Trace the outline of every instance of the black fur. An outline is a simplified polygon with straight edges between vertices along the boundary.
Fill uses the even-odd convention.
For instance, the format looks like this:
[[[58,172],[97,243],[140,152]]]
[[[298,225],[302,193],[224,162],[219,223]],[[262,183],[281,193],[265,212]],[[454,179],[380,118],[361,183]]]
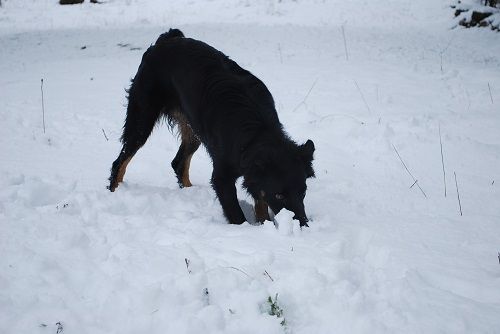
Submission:
[[[240,224],[246,221],[236,196],[235,180],[240,176],[244,177],[243,185],[256,201],[265,207],[265,214],[259,220],[267,219],[267,203],[275,214],[283,208],[293,211],[303,226],[308,224],[303,203],[306,190],[306,179],[315,175],[312,166],[314,143],[310,140],[299,146],[288,137],[279,121],[272,96],[264,84],[248,71],[243,69],[218,50],[200,41],[184,37],[180,30],[172,29],[159,37],[155,44],[146,51],[129,91],[127,114],[122,137],[123,148],[112,166],[109,190],[114,191],[123,177],[127,163],[146,141],[156,123],[163,117],[167,117],[170,124],[178,123],[180,129],[182,143],[172,165],[181,186],[189,186],[189,160],[201,142],[206,148],[213,161],[212,185],[222,206],[225,215],[230,223]]]

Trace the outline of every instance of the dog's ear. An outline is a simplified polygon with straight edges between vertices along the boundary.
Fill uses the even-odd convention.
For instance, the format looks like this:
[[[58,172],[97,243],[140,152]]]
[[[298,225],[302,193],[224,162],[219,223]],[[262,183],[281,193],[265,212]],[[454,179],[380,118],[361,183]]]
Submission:
[[[299,146],[301,153],[305,159],[313,161],[313,154],[315,150],[315,146],[312,140],[309,139],[303,144]]]
[[[309,139],[303,144],[299,146],[299,151],[300,157],[305,166],[307,178],[312,177],[316,176],[312,167],[313,156],[315,149],[315,147],[313,141]]]

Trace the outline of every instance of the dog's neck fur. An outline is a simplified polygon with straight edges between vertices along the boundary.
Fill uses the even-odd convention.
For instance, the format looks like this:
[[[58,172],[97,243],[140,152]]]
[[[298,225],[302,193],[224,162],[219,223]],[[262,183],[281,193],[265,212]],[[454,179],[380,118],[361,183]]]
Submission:
[[[280,132],[272,131],[262,131],[258,133],[245,144],[242,145],[240,149],[240,168],[243,176],[247,175],[252,172],[256,165],[265,165],[270,160],[276,157],[276,155],[292,155],[297,151],[298,145],[294,142],[280,129]],[[268,148],[272,148],[271,152]]]

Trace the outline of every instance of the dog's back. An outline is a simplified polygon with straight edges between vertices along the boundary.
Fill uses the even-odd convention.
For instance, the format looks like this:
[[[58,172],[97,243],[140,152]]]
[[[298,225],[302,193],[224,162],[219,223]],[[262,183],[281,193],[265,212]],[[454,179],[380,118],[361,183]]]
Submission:
[[[160,35],[155,43],[155,45],[158,45],[168,41],[174,38],[181,38],[185,37],[183,33],[178,29],[170,29],[169,31],[164,33]]]
[[[221,52],[203,42],[185,37],[181,31],[172,28],[170,31],[160,36],[144,57],[131,89],[135,90],[135,86],[151,90],[140,95],[154,96],[154,100],[162,100],[167,117],[171,117],[174,112],[180,112],[186,119],[193,130],[206,146],[209,151],[221,149],[221,132],[232,138],[238,138],[243,142],[251,140],[257,131],[281,131],[281,125],[277,116],[272,96],[265,85],[256,77]]]

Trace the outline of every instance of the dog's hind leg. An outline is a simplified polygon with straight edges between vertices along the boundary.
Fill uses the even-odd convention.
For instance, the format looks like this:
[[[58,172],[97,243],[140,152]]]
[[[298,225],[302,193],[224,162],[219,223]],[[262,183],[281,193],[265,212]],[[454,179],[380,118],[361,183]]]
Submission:
[[[161,107],[157,106],[150,106],[141,108],[136,104],[132,95],[129,97],[129,104],[127,110],[127,115],[121,140],[123,144],[123,146],[117,159],[113,162],[111,170],[111,175],[109,179],[110,183],[108,189],[113,192],[121,181],[122,182],[128,164],[137,151],[143,146],[151,133],[155,124],[160,117]]]
[[[119,183],[123,182],[124,175],[126,171],[126,168],[128,164],[137,150],[133,151],[124,146],[121,151],[117,159],[113,162],[111,170],[111,175],[109,179],[110,183],[108,188],[112,193],[116,189]]]
[[[196,137],[184,116],[177,112],[175,112],[172,117],[174,118],[178,125],[181,137],[181,144],[176,155],[172,161],[171,165],[176,175],[180,188],[192,186],[189,176],[189,171],[191,159],[193,155],[200,145],[200,140]]]

